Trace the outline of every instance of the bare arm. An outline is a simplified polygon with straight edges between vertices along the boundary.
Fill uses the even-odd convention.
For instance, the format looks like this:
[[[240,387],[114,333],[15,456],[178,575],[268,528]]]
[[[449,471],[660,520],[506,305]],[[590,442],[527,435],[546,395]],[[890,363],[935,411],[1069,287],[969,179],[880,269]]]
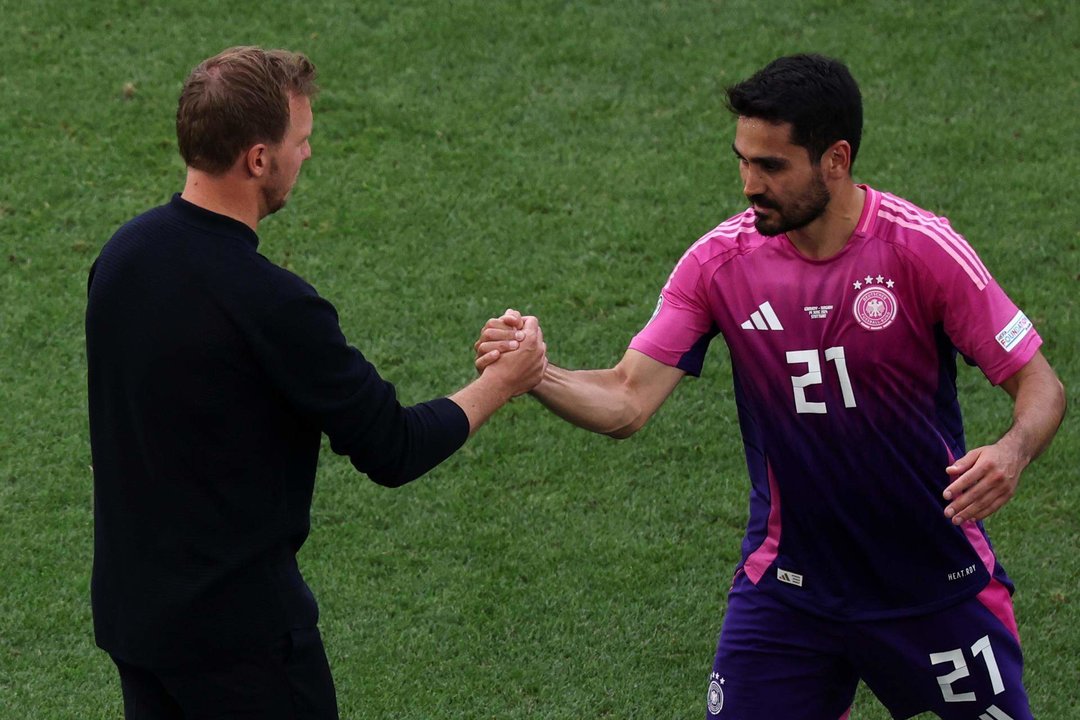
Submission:
[[[950,502],[944,512],[956,525],[968,520],[980,520],[989,516],[1009,501],[1015,493],[1020,475],[1030,462],[1048,447],[1063,417],[1066,403],[1063,386],[1041,352],[1037,352],[1027,364],[1000,384],[1014,400],[1013,422],[1008,431],[994,444],[973,449],[946,469],[953,481],[944,491],[944,498]]]
[[[549,364],[542,381],[531,392],[542,404],[565,420],[580,427],[617,438],[626,438],[641,428],[664,402],[684,375],[684,371],[663,364],[635,350],[628,350],[620,362],[613,368],[601,370],[567,370]]]
[[[568,370],[548,364],[541,382],[530,392],[543,404],[553,412],[574,425],[616,438],[628,437],[641,428],[663,403],[684,375],[684,371],[663,364],[635,350],[629,350],[614,368],[597,370]],[[524,321],[519,312],[509,309],[499,318],[493,318],[488,321],[474,347],[477,353],[476,368],[483,374],[512,357],[523,337]]]

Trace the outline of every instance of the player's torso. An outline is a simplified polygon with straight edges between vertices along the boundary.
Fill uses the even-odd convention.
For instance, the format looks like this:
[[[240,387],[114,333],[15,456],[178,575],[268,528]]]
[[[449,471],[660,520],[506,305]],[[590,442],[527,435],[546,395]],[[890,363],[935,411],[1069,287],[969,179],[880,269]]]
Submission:
[[[929,398],[938,386],[935,323],[925,282],[902,249],[876,238],[856,237],[836,256],[822,262],[801,257],[784,237],[777,237],[751,252],[723,264],[708,280],[708,296],[714,318],[729,347],[740,380],[754,402],[795,420],[804,415],[822,415],[838,425],[851,417],[889,410],[897,403]]]
[[[935,314],[932,283],[905,247],[874,236],[854,236],[841,253],[823,262],[805,259],[781,235],[706,272],[706,292],[713,317],[729,348],[748,464],[754,489],[744,556],[763,546],[771,522],[779,546],[761,581],[798,601],[831,614],[888,613],[890,607],[911,608],[965,589],[947,580],[949,568],[970,567],[971,544],[943,520],[941,491],[948,479],[944,470],[961,442],[953,378],[954,354]],[[798,577],[798,585],[777,578]]]

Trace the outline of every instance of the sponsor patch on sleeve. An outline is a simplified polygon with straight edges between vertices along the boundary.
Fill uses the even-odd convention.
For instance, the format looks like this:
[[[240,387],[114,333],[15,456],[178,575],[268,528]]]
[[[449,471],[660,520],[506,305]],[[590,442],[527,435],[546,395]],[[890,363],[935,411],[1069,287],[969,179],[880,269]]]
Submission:
[[[1006,352],[1011,352],[1030,331],[1033,327],[1031,322],[1022,311],[1018,311],[1005,327],[996,335],[996,339]]]

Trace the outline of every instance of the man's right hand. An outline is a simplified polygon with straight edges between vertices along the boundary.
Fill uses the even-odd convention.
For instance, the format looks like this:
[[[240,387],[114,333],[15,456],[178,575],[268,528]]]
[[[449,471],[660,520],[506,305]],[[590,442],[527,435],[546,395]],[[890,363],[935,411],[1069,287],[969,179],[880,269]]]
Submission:
[[[542,380],[547,363],[546,346],[537,318],[530,316],[523,316],[515,310],[508,310],[499,318],[491,318],[482,329],[480,339],[473,345],[477,355],[475,362],[478,372],[504,384],[511,390],[511,395],[516,396],[531,390]]]
[[[475,367],[479,373],[483,373],[485,369],[497,361],[502,355],[515,351],[526,338],[525,325],[526,320],[518,310],[508,309],[499,317],[489,319],[482,329],[479,338],[473,346],[476,354]]]
[[[511,398],[528,392],[538,385],[543,378],[547,367],[546,348],[539,325],[535,317],[523,317],[514,310],[502,316],[507,320],[506,327],[496,333],[500,338],[495,344],[482,350],[483,338],[473,347],[484,360],[477,358],[476,367],[481,373],[480,377],[449,397],[463,409],[469,421],[471,435],[496,411]],[[504,325],[497,317],[488,322],[492,328]],[[487,325],[481,335],[489,330]]]

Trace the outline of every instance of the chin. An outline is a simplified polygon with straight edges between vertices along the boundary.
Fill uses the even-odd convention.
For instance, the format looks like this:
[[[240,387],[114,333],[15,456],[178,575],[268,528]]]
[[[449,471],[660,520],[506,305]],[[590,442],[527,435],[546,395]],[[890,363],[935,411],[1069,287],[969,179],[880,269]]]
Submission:
[[[786,231],[785,229],[775,224],[770,224],[759,221],[755,223],[755,228],[760,235],[768,237],[779,235]]]
[[[266,215],[274,214],[286,206],[288,199],[288,193],[278,197],[266,197]]]

